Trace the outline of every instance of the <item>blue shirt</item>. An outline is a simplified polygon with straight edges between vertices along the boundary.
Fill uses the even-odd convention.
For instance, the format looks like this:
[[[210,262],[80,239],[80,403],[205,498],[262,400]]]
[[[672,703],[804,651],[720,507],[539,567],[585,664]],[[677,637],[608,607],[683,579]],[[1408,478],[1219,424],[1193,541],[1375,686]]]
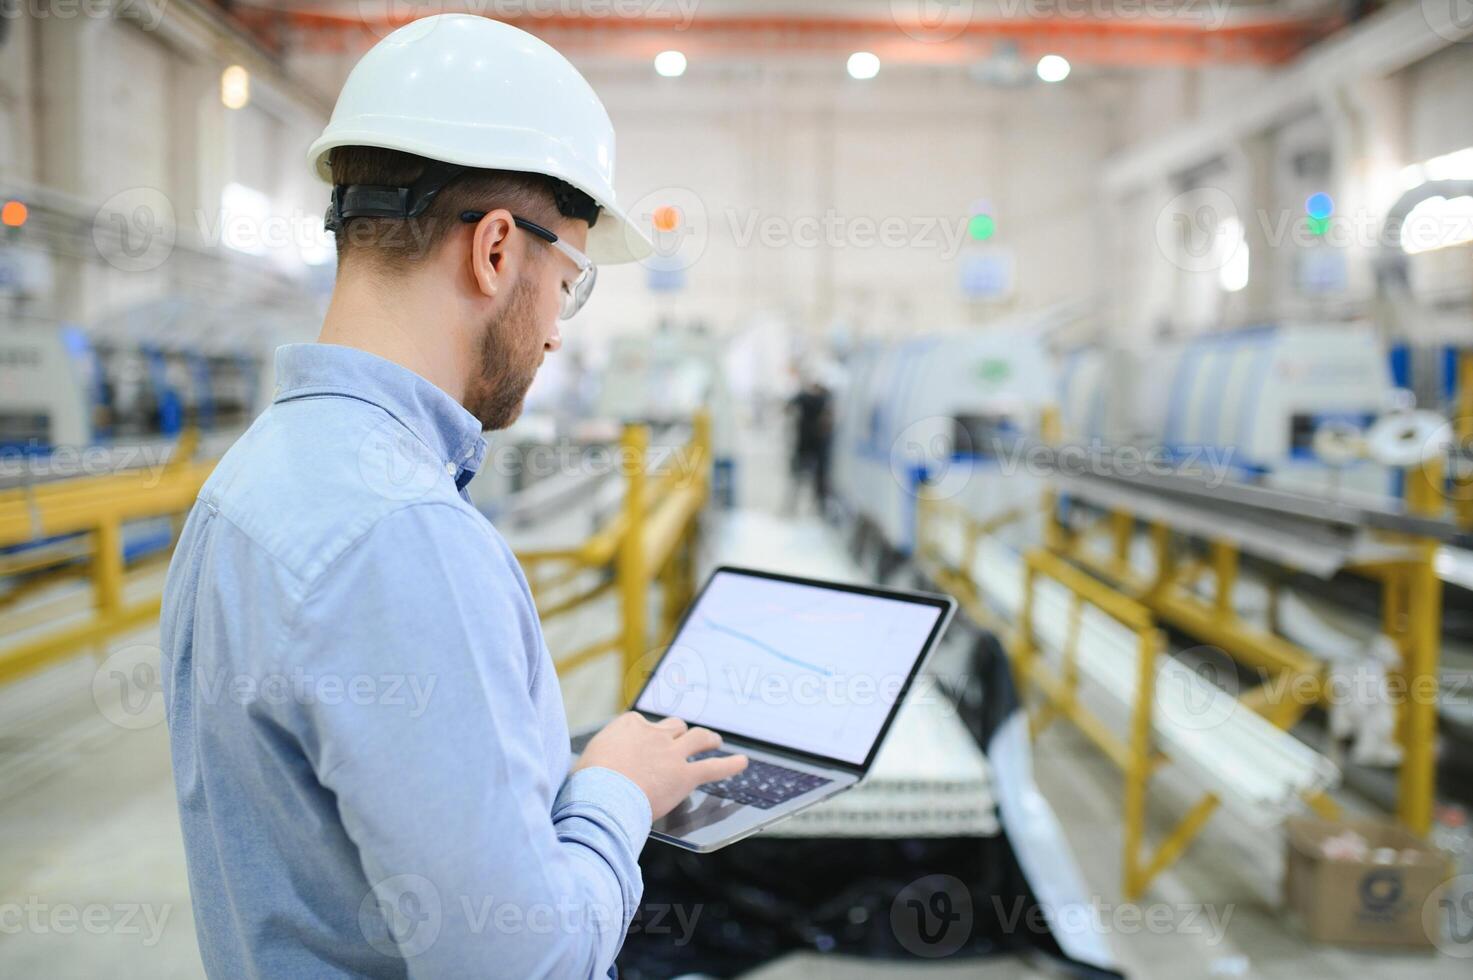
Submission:
[[[169,568],[162,618],[162,681],[199,943],[207,972],[214,977],[588,977],[608,972],[643,891],[636,859],[651,826],[648,800],[628,778],[604,768],[569,774],[569,739],[558,683],[525,579],[509,547],[463,492],[487,450],[478,421],[440,389],[400,366],[353,348],[314,344],[282,347],[276,354],[278,396],[218,465],[198,497]]]

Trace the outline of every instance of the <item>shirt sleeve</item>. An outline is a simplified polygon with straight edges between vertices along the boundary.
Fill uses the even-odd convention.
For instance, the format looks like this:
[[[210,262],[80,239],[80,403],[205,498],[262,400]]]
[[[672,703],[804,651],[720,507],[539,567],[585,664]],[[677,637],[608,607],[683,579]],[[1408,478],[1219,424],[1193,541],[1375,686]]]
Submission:
[[[344,698],[312,705],[303,719],[302,743],[324,786],[335,795],[344,828],[357,847],[370,891],[358,911],[366,939],[382,953],[403,955],[413,977],[584,977],[604,975],[613,963],[643,891],[637,859],[650,827],[650,807],[644,793],[623,775],[602,768],[551,777],[542,738],[547,724],[531,698],[531,672],[548,664],[529,603],[491,531],[479,517],[449,504],[424,502],[388,515],[336,561],[304,603],[292,640],[294,655],[342,675]],[[377,698],[350,697],[351,685],[366,675]]]

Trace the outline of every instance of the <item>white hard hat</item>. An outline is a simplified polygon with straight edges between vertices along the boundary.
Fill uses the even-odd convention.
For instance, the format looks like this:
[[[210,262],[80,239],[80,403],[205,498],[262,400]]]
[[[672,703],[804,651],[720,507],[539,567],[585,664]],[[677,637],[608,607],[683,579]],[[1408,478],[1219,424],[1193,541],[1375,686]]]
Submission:
[[[446,13],[417,20],[394,31],[369,50],[349,74],[326,129],[310,148],[309,159],[318,177],[331,183],[330,150],[342,146],[368,146],[399,150],[449,164],[543,174],[557,178],[590,196],[602,209],[589,233],[587,252],[592,261],[607,264],[643,259],[654,251],[650,238],[617,207],[613,185],[615,142],[613,126],[601,101],[581,74],[557,51],[529,33],[482,16]]]

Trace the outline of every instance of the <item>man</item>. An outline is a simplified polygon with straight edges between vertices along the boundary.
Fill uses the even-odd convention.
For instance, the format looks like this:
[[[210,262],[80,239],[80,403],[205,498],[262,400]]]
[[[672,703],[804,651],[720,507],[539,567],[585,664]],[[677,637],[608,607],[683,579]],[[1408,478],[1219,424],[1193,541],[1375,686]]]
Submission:
[[[217,977],[583,977],[608,973],[642,892],[637,857],[652,822],[699,786],[744,768],[742,756],[689,759],[720,744],[714,733],[626,713],[597,735],[573,768],[559,688],[528,589],[510,550],[463,492],[487,450],[482,431],[510,425],[545,354],[560,348],[557,318],[573,315],[592,287],[595,260],[620,261],[648,253],[648,242],[616,208],[612,188],[613,132],[603,107],[582,77],[554,50],[525,33],[477,16],[438,16],[406,26],[381,42],[354,68],[312,159],[335,186],[328,224],[337,232],[340,272],[319,342],[277,351],[277,399],[221,461],[191,513],[169,571],[162,624],[164,689],[197,928],[206,971]]]
[[[813,482],[814,498],[820,517],[827,516],[829,495],[828,476],[832,437],[832,410],[830,393],[816,377],[810,376],[788,405],[794,424],[789,510],[796,513],[803,480],[811,476]]]

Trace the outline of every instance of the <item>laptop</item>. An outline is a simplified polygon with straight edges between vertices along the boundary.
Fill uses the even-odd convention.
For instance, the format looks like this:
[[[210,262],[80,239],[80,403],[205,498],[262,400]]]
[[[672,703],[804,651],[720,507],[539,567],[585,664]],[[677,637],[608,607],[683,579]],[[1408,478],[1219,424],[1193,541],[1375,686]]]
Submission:
[[[706,853],[724,847],[856,786],[866,778],[906,694],[955,613],[955,602],[949,597],[809,579],[725,565],[715,570],[683,617],[669,645],[652,670],[632,707],[654,722],[671,715],[722,734],[723,748],[703,755],[746,754],[748,769],[726,780],[702,785],[675,810],[653,823],[652,838],[686,849]],[[573,752],[580,752],[596,729],[573,738]]]

